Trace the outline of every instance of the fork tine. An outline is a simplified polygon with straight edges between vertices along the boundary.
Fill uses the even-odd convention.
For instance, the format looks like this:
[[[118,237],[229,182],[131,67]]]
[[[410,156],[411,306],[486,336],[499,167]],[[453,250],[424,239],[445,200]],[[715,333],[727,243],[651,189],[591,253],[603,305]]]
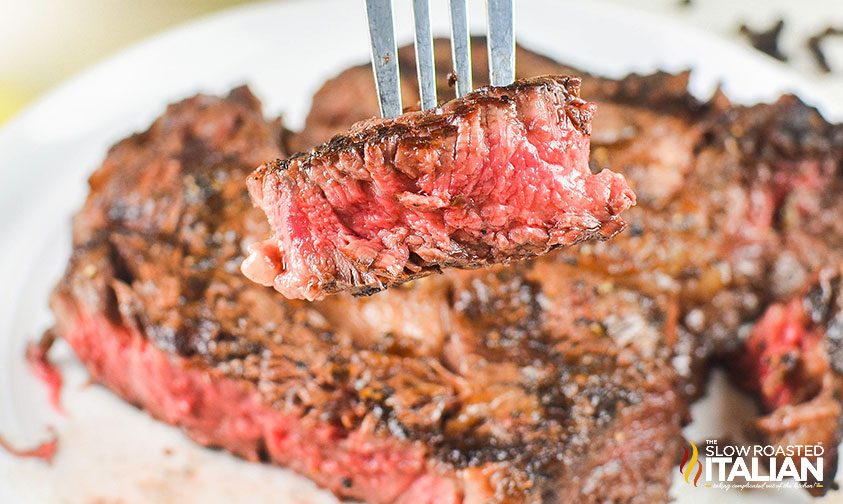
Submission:
[[[383,118],[391,118],[399,116],[403,112],[402,105],[396,42],[395,41],[392,8],[392,0],[366,0],[366,6],[372,52],[372,62],[381,112]]]
[[[415,50],[422,111],[433,108],[437,106],[436,83],[433,42],[430,20],[429,0],[413,0],[415,32]]]
[[[493,86],[503,86],[511,84],[515,78],[515,43],[513,23],[513,0],[487,0],[488,38],[488,46],[490,81]]]
[[[456,89],[456,93],[457,97],[461,97],[468,93],[472,90],[471,57],[470,40],[466,0],[450,0],[451,34],[451,38],[452,58],[457,76]]]

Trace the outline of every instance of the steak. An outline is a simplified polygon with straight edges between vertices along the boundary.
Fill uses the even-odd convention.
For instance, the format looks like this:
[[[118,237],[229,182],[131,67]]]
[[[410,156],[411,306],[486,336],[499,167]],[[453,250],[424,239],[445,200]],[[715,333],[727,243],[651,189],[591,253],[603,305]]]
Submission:
[[[200,444],[222,447],[247,459],[271,461],[292,468],[341,496],[378,502],[562,502],[583,496],[592,501],[664,501],[686,411],[684,402],[674,388],[678,379],[671,363],[675,321],[668,306],[635,291],[600,287],[602,279],[548,259],[433,277],[393,290],[388,295],[357,299],[343,293],[316,304],[292,300],[242,278],[237,267],[249,245],[268,231],[259,210],[252,208],[243,181],[258,156],[280,156],[281,125],[264,121],[255,98],[241,88],[225,99],[200,96],[175,105],[147,131],[119,143],[91,179],[92,192],[74,224],[74,256],[51,301],[57,317],[56,332],[69,342],[95,379],[159,419],[178,426]],[[649,449],[655,445],[670,447],[665,454]]]
[[[254,246],[242,269],[246,276],[289,297],[314,300],[342,290],[365,295],[450,267],[475,268],[541,255],[552,249],[594,238],[610,238],[624,226],[619,214],[634,204],[635,197],[621,176],[605,170],[593,176],[588,167],[588,137],[593,107],[578,97],[580,82],[577,78],[551,76],[519,81],[507,87],[481,89],[430,111],[408,113],[392,120],[370,120],[308,152],[262,166],[248,179],[253,200],[267,215],[274,237]]]
[[[703,105],[686,94],[687,76],[631,76],[619,81],[589,77],[582,87],[600,106],[593,125],[591,168],[618,167],[638,194],[640,204],[624,214],[630,228],[609,241],[588,243],[510,265],[478,270],[451,269],[362,299],[343,292],[316,303],[293,300],[244,279],[237,271],[250,246],[270,233],[263,214],[251,206],[243,179],[263,160],[283,157],[282,145],[303,146],[378,110],[343,104],[325,89],[344,89],[347,95],[375,96],[369,65],[349,69],[318,92],[304,131],[290,136],[277,121],[264,121],[257,100],[242,88],[224,99],[202,96],[174,105],[147,131],[117,144],[91,179],[91,194],[74,222],[74,253],[53,297],[57,334],[67,340],[95,379],[155,417],[179,427],[200,444],[221,447],[247,459],[269,461],[290,467],[343,497],[375,502],[665,502],[682,447],[681,427],[688,419],[687,403],[701,393],[707,367],[714,358],[734,367],[745,349],[754,324],[768,306],[801,299],[819,277],[809,273],[836,264],[840,234],[835,233],[839,188],[840,130],[794,99],[748,108],[733,107],[721,97]],[[799,394],[789,403],[766,406],[758,431],[837,446],[840,414],[811,404],[840,402],[833,386]],[[826,333],[827,377],[840,378],[833,316],[817,322],[798,319],[810,330]],[[519,72],[563,73],[554,62],[519,49]],[[816,424],[788,422],[794,409],[825,420]],[[835,464],[827,451],[825,491],[831,487]],[[759,370],[763,352],[749,353],[747,367]],[[746,389],[763,403],[762,393],[749,381]],[[412,51],[400,51],[402,66]],[[801,427],[822,424],[823,432]]]

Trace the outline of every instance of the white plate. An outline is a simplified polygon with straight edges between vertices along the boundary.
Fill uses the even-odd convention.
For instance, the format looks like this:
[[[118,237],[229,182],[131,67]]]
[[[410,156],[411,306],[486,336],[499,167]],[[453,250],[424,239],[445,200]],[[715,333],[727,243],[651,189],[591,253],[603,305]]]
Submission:
[[[51,468],[35,460],[20,461],[0,453],[0,502],[204,502],[334,502],[333,498],[304,479],[279,468],[246,463],[225,454],[196,447],[177,430],[159,423],[125,404],[100,387],[85,385],[85,372],[64,345],[57,352],[66,380],[63,401],[70,415],[62,417],[49,410],[43,387],[30,376],[22,360],[24,345],[50,325],[51,315],[46,305],[49,290],[62,271],[69,252],[69,218],[84,200],[86,176],[96,167],[110,144],[133,131],[145,128],[167,103],[200,91],[222,93],[238,83],[248,83],[264,101],[268,114],[283,113],[291,126],[300,126],[312,93],[322,81],[348,65],[368,60],[367,34],[362,4],[345,0],[264,4],[228,11],[150,39],[89,70],[39,101],[0,131],[0,285],[0,433],[24,446],[45,437],[48,424],[58,428],[61,448]],[[694,69],[692,89],[705,96],[721,81],[730,96],[745,103],[772,99],[782,91],[793,90],[839,120],[843,104],[832,102],[792,73],[752,51],[657,17],[598,2],[521,1],[517,13],[517,35],[523,44],[585,69],[616,76],[635,71]],[[737,494],[673,485],[679,502],[782,502],[809,501],[802,493]],[[695,407],[699,419],[687,432],[692,439],[719,432],[734,419],[730,398],[717,392]],[[410,41],[412,30],[408,2],[395,2],[400,42]],[[433,11],[437,33],[447,33],[446,1],[434,0]],[[475,1],[472,22],[477,33],[484,31],[483,2]]]

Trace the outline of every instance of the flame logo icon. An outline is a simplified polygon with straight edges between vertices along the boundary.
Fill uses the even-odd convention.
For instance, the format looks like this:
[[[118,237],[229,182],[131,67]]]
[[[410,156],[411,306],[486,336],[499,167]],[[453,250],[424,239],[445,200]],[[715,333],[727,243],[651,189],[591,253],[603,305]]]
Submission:
[[[680,474],[682,474],[684,481],[689,484],[691,483],[691,477],[696,467],[696,474],[693,479],[694,488],[698,486],[698,482],[702,473],[702,465],[699,461],[699,455],[697,446],[692,441],[687,441],[691,448],[690,453],[688,447],[683,447],[684,453],[683,458],[679,467]]]

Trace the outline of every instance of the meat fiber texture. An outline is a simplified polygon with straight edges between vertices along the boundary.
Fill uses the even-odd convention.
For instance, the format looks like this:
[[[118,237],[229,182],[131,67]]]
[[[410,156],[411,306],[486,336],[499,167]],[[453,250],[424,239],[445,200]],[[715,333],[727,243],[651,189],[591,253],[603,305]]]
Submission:
[[[450,267],[473,268],[527,258],[588,239],[611,237],[624,227],[620,214],[635,203],[635,196],[622,176],[605,169],[593,175],[589,168],[589,135],[593,106],[579,98],[580,80],[572,77],[546,76],[517,82],[507,87],[481,89],[430,111],[409,113],[392,120],[369,120],[309,152],[262,166],[249,178],[249,189],[255,204],[266,213],[274,236],[254,246],[242,269],[251,280],[274,288],[287,297],[314,300],[342,290],[365,295]]]

